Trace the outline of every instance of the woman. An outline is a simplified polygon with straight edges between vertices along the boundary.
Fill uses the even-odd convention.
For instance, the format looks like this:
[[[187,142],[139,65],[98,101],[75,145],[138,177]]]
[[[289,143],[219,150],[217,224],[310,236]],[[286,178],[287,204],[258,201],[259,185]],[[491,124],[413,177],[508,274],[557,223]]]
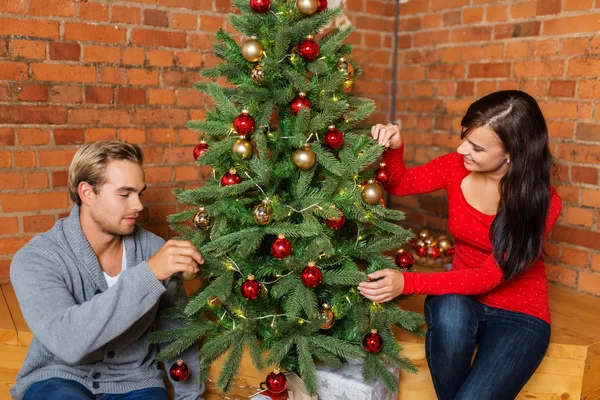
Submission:
[[[425,315],[428,325],[426,340],[426,354],[438,399],[498,400],[514,399],[531,376],[545,355],[550,337],[550,316],[548,304],[548,287],[543,260],[543,244],[561,211],[561,200],[549,183],[553,161],[548,146],[547,127],[542,113],[535,100],[524,92],[511,90],[492,93],[471,104],[462,121],[461,143],[455,152],[438,158],[423,166],[406,169],[403,160],[403,145],[399,128],[394,125],[375,125],[372,129],[372,137],[387,148],[383,157],[393,175],[386,188],[393,195],[407,195],[431,192],[442,188],[446,190],[449,204],[448,227],[455,240],[455,254],[451,271],[433,274],[404,272],[388,269],[369,274],[373,282],[362,282],[358,288],[364,296],[376,302],[390,301],[399,295],[426,294]],[[473,355],[477,342],[479,346],[472,364]]]

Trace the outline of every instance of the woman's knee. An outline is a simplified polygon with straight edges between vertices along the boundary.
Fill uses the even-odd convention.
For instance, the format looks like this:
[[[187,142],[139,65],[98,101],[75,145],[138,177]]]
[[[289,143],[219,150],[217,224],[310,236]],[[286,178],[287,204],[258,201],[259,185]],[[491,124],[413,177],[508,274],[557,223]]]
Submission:
[[[455,294],[447,294],[436,296],[428,296],[425,302],[425,316],[429,329],[457,329],[466,328],[477,324],[477,316],[474,304],[475,300],[469,297]]]

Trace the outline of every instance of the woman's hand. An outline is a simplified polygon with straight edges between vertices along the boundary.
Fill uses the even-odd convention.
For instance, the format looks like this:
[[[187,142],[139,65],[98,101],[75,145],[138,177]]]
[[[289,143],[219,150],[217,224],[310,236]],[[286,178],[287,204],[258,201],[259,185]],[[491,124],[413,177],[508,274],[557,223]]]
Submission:
[[[379,144],[387,148],[396,149],[402,145],[402,141],[400,131],[400,126],[392,124],[383,125],[381,124],[377,124],[371,127],[371,133],[374,140],[378,141]]]
[[[359,290],[363,296],[377,303],[387,302],[402,294],[404,287],[404,278],[402,272],[391,269],[387,269],[373,272],[368,277],[373,280],[380,279],[373,282],[361,282],[358,287]]]

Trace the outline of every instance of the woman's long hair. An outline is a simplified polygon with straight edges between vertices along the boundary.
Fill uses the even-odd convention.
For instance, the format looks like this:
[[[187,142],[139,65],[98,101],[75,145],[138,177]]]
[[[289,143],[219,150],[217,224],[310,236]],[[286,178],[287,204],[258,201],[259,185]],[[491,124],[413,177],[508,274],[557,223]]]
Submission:
[[[494,131],[499,137],[506,151],[511,156],[507,172],[500,182],[500,200],[496,216],[490,230],[494,258],[501,268],[505,279],[512,279],[529,267],[543,256],[544,235],[546,216],[550,200],[550,177],[554,164],[554,160],[549,151],[547,126],[542,113],[535,99],[526,93],[514,89],[492,93],[472,103],[462,120],[463,132],[460,139],[464,139],[476,127],[485,127]]]

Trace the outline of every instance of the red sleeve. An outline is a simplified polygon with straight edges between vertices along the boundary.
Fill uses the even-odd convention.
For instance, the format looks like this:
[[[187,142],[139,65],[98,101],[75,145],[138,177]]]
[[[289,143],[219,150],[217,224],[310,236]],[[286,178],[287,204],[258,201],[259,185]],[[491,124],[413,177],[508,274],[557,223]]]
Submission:
[[[451,294],[476,295],[486,293],[498,286],[503,282],[503,274],[500,266],[496,263],[492,253],[480,267],[465,270],[436,273],[417,273],[403,272],[404,280],[404,284],[403,295],[414,294],[427,294],[434,295]],[[545,235],[546,239],[549,235],[551,230],[560,215],[562,208],[562,204],[560,198],[553,188],[551,190],[552,196],[549,209],[546,220]]]
[[[391,178],[385,188],[390,194],[401,196],[414,194],[429,193],[446,187],[453,172],[457,170],[461,156],[455,152],[437,158],[424,165],[407,169],[403,161],[404,143],[398,148],[393,150],[389,149],[383,153],[383,160],[386,164],[391,172]]]

